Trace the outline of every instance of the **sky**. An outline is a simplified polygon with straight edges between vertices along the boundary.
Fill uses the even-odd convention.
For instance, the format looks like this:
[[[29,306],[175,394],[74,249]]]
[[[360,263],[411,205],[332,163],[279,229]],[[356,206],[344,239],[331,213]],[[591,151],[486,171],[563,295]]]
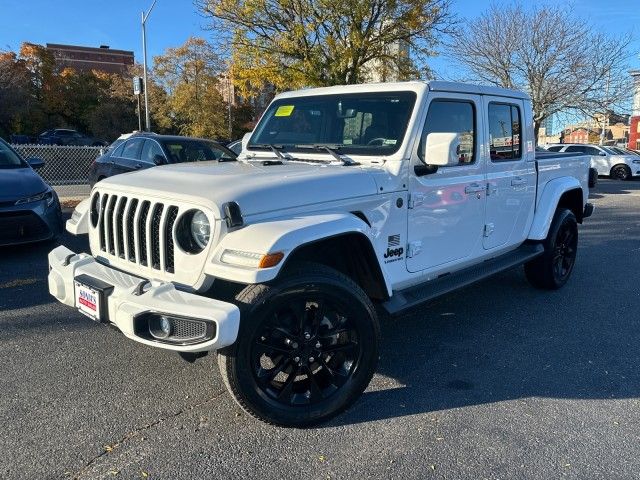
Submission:
[[[134,51],[136,61],[142,62],[140,18],[141,10],[149,8],[153,0],[56,0],[0,0],[0,50],[18,50],[23,41],[41,44],[58,43],[88,46],[108,45],[112,48]],[[156,5],[147,22],[147,49],[150,62],[153,56],[160,54],[167,48],[181,45],[191,36],[211,37],[212,32],[203,28],[207,25],[207,19],[197,12],[192,0],[158,0]],[[632,31],[635,38],[631,46],[630,67],[640,69],[640,0],[623,0],[604,2],[600,0],[574,0],[573,11],[582,18],[592,23],[594,27],[612,34]],[[479,0],[451,0],[454,13],[462,19],[476,17],[489,6],[491,2]],[[457,66],[443,55],[430,62],[439,78],[456,77]],[[465,25],[463,20],[459,28],[464,29]]]

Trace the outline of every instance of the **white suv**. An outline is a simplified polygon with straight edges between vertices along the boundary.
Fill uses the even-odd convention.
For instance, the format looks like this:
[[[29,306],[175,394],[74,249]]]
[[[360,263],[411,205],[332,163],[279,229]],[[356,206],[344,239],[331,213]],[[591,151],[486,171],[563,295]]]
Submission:
[[[556,144],[545,147],[547,151],[574,153],[580,152],[592,156],[591,167],[595,168],[599,175],[607,175],[613,178],[624,180],[628,180],[635,176],[640,176],[640,156],[632,154],[624,155],[617,149],[605,146],[582,144]]]

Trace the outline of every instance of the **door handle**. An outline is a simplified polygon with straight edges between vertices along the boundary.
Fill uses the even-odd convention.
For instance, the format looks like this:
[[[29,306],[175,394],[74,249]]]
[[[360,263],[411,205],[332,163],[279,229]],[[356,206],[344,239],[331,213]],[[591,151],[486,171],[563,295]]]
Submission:
[[[484,192],[485,190],[485,186],[482,186],[476,183],[474,183],[465,187],[465,193],[467,194]]]
[[[526,179],[525,179],[518,177],[516,178],[511,180],[511,185],[513,186],[517,186],[526,185],[527,182]]]

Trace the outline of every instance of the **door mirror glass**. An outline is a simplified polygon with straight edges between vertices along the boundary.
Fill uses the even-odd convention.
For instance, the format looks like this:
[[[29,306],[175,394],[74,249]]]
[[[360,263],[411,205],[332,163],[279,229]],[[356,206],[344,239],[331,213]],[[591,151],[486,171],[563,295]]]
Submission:
[[[441,166],[448,166],[459,165],[460,143],[460,138],[458,134],[449,132],[443,133],[438,133],[434,132],[427,135],[425,141],[424,149],[425,155],[424,160],[426,165]]]
[[[45,164],[44,160],[40,158],[34,157],[30,157],[32,158],[27,158],[26,160],[33,169],[37,169],[42,168]]]

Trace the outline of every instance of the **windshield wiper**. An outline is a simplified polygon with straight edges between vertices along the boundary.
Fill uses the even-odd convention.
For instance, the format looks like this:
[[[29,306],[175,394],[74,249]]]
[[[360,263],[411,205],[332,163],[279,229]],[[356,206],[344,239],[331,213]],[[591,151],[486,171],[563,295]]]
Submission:
[[[269,148],[278,158],[282,160],[286,160],[286,157],[279,151],[285,147],[283,145],[269,144],[253,144],[250,146],[261,148]]]
[[[305,148],[312,149],[316,151],[323,151],[328,153],[334,158],[341,163],[346,166],[350,166],[359,165],[359,163],[345,157],[343,157],[337,152],[340,150],[340,146],[336,145],[318,144],[303,144],[301,145],[295,145],[294,148]]]

